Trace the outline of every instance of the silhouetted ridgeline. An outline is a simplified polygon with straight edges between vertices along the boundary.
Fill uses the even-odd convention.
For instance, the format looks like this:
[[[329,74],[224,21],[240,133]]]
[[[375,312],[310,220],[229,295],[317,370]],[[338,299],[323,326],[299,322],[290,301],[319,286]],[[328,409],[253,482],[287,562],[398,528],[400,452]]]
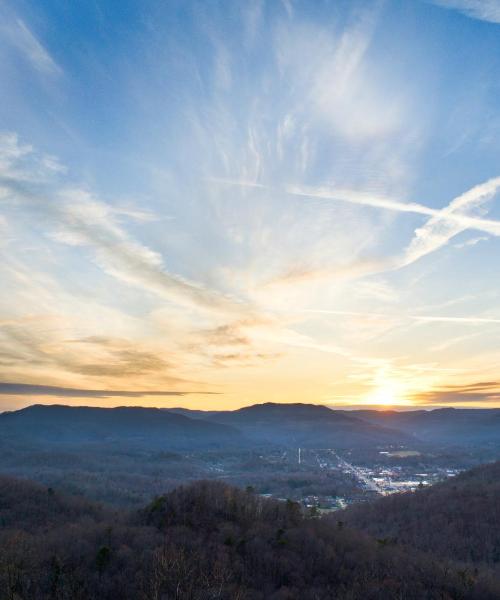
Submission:
[[[84,407],[76,407],[61,405],[34,405],[24,409],[0,414],[0,433],[4,436],[48,443],[71,444],[79,444],[83,442],[106,442],[115,441],[150,447],[194,448],[203,447],[217,447],[239,443],[240,433],[228,425],[191,419],[184,416],[155,408],[133,407],[104,408]]]
[[[407,434],[361,420],[344,411],[333,411],[326,407],[307,404],[279,404],[267,403],[237,410],[206,413],[181,409],[167,410],[139,407],[100,408],[57,405],[36,405],[0,415],[0,433],[17,438],[21,436],[32,441],[65,444],[111,441],[123,442],[150,447],[167,447],[181,449],[240,446],[256,444],[305,446],[332,445],[336,448],[407,442],[410,438]]]
[[[266,500],[245,491],[214,482],[202,482],[178,489],[157,499],[141,511],[132,513],[111,511],[94,504],[62,497],[52,490],[26,482],[0,477],[0,598],[12,600],[158,600],[162,599],[283,600],[393,600],[449,599],[491,600],[500,598],[500,584],[485,575],[389,544],[381,543],[338,522],[304,518],[296,504]]]
[[[372,446],[376,444],[401,444],[411,440],[408,434],[382,426],[370,423],[358,418],[347,411],[334,411],[325,406],[299,403],[292,404],[272,403],[263,403],[232,411],[209,412],[207,421],[220,423],[240,429],[246,437],[260,443],[270,443],[297,446],[349,448],[355,446]],[[195,418],[200,419],[200,414],[198,410]],[[189,415],[188,411],[183,413]]]
[[[333,410],[321,405],[264,403],[232,411],[203,411],[178,408],[170,410],[193,419],[224,423],[240,429],[255,439],[266,440],[277,439],[279,443],[310,444],[332,444],[338,447],[362,447],[370,444],[429,443],[452,445],[500,445],[500,409],[464,409],[448,408],[442,409],[405,411],[355,410],[351,411]]]
[[[325,406],[308,404],[285,404],[265,403],[231,411],[192,411],[180,408],[167,410],[139,407],[100,408],[57,405],[34,405],[21,410],[0,414],[0,433],[2,437],[21,438],[34,442],[73,445],[84,442],[101,443],[117,442],[152,448],[191,449],[237,447],[257,445],[317,447],[333,447],[337,449],[370,448],[376,445],[404,445],[430,442],[449,445],[474,444],[500,445],[500,410],[467,410],[451,409],[403,412],[366,410],[362,411],[346,411],[332,410]]]
[[[412,436],[420,441],[453,444],[470,444],[493,443],[497,445],[500,443],[500,409],[468,409],[445,408],[432,410],[395,411],[359,410],[351,412],[354,416],[378,426],[393,428]]]
[[[352,506],[345,513],[345,520],[352,525],[389,542],[395,542],[434,553],[440,556],[477,564],[483,563],[496,568],[500,578],[500,461],[467,471],[453,479],[410,494],[398,494],[384,498],[372,503]]]

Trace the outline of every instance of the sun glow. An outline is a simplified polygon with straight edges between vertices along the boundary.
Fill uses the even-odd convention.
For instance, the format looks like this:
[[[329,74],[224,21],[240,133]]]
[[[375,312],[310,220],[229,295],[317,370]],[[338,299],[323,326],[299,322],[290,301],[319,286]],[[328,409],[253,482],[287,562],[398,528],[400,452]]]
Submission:
[[[398,382],[392,381],[385,381],[379,385],[373,390],[363,399],[363,403],[369,405],[375,405],[387,407],[398,406],[411,406],[412,402],[406,397],[404,386]]]

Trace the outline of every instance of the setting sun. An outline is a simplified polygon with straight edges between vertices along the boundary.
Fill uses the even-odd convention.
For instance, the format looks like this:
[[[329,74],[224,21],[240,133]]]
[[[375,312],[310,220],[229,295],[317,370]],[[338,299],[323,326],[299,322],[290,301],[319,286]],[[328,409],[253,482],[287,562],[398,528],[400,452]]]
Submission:
[[[145,600],[218,598],[222,600],[500,599],[500,445],[500,0],[0,0],[0,600]]]
[[[412,406],[412,402],[405,397],[403,386],[395,382],[388,381],[382,384],[367,395],[362,401],[363,404],[370,405],[375,405],[388,407],[399,406]]]
[[[493,27],[430,6],[431,2],[405,2],[412,10],[400,10],[398,2],[161,2],[105,3],[109,24],[102,38],[100,3],[68,3],[0,1],[0,79],[4,78],[0,111],[0,410],[63,400],[71,404],[177,406],[199,409],[234,409],[262,402],[309,402],[340,406],[500,406],[498,271],[500,235],[500,136],[494,134],[500,115],[496,99],[498,43],[481,32]],[[463,60],[459,50],[467,23],[477,62]],[[129,18],[133,30],[123,55],[123,26],[112,26]],[[480,77],[476,65],[481,65],[481,93],[468,95]],[[463,25],[449,29],[458,17]]]

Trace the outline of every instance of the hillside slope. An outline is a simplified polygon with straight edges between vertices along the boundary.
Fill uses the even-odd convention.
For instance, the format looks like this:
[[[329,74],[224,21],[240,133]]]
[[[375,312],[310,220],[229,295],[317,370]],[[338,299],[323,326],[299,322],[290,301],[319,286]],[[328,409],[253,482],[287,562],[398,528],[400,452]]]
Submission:
[[[155,501],[138,513],[109,512],[96,505],[75,502],[39,486],[4,479],[0,484],[0,597],[27,600],[69,599],[74,600],[158,600],[162,598],[176,598],[180,600],[331,600],[423,600],[493,600],[500,597],[500,586],[480,574],[470,575],[465,571],[416,553],[381,544],[363,534],[327,521],[303,518],[296,504],[271,501],[219,483],[202,482],[179,488]],[[26,514],[35,505],[35,517]]]
[[[77,407],[62,405],[34,405],[20,410],[0,414],[0,432],[2,436],[28,439],[32,441],[73,444],[84,442],[104,442],[117,441],[157,447],[177,447],[194,448],[208,446],[221,446],[225,444],[241,443],[241,434],[234,428],[226,425],[200,420],[191,419],[185,416],[154,408],[134,407],[101,408],[89,407]]]
[[[400,444],[412,440],[410,436],[400,431],[367,422],[354,416],[346,411],[334,411],[325,406],[299,403],[293,404],[265,403],[254,405],[233,411],[207,412],[205,420],[232,426],[244,432],[248,438],[260,443],[271,443],[296,446],[348,448],[359,446],[370,446],[380,444]],[[202,415],[197,411],[196,418],[200,419]]]
[[[397,411],[359,410],[353,411],[353,415],[371,424],[384,427],[395,428],[423,441],[436,443],[457,444],[463,445],[494,444],[500,446],[500,409],[466,409],[445,408],[432,410]]]
[[[395,542],[439,556],[476,564],[485,564],[500,570],[500,461],[467,471],[453,479],[412,493],[398,494],[383,498],[373,503],[351,506],[341,517],[351,525],[388,542]]]

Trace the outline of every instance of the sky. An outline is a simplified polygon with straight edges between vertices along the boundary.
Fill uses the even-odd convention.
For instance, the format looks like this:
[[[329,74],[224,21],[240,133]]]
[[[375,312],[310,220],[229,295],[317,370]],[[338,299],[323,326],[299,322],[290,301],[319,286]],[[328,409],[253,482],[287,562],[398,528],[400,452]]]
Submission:
[[[231,410],[258,402],[307,402],[343,407],[500,407],[500,0],[305,0],[84,2],[0,0],[0,411],[38,403],[173,406]]]

